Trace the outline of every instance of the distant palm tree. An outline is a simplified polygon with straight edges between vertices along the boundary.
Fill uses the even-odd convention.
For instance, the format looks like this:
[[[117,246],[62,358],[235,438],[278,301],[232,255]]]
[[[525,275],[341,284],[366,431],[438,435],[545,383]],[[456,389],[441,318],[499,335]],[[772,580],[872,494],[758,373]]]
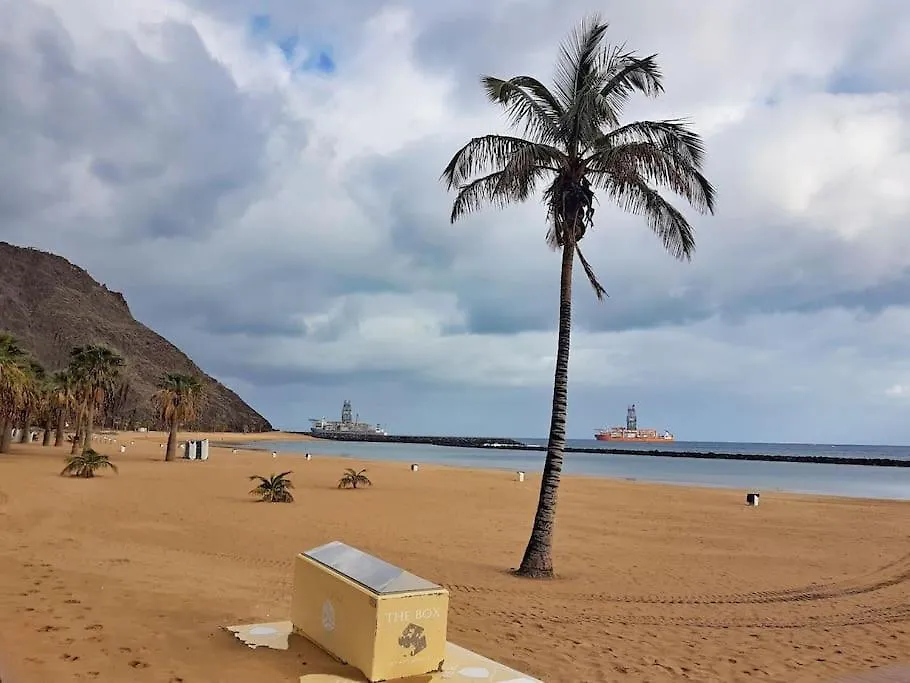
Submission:
[[[347,468],[345,473],[339,481],[338,488],[345,488],[350,487],[354,489],[358,488],[358,486],[371,486],[372,484],[369,478],[365,475],[366,469],[358,470]]]
[[[0,453],[8,453],[11,443],[13,426],[22,409],[27,396],[27,388],[29,380],[27,366],[28,357],[26,353],[13,336],[7,333],[0,333]]]
[[[517,76],[508,80],[487,76],[482,79],[489,100],[504,109],[512,125],[520,128],[517,136],[492,134],[474,138],[456,153],[442,174],[448,189],[457,191],[450,217],[452,222],[489,204],[498,207],[530,199],[542,184],[549,228],[546,237],[550,247],[561,252],[560,311],[551,418],[546,460],[532,533],[517,574],[532,577],[553,576],[551,552],[556,505],[564,452],[571,322],[572,271],[576,255],[598,299],[607,294],[578,246],[593,221],[597,190],[628,212],[642,216],[666,248],[677,259],[690,259],[695,249],[695,233],[684,215],[659,194],[657,186],[668,189],[702,212],[713,212],[715,190],[701,172],[705,152],[701,138],[683,120],[643,121],[620,124],[620,114],[634,92],[651,97],[663,93],[662,76],[654,55],[644,57],[604,43],[608,25],[595,16],[584,21],[562,46],[552,90],[531,76]]]
[[[54,373],[52,377],[52,392],[50,396],[50,406],[55,426],[54,447],[62,445],[64,438],[64,432],[67,416],[76,409],[77,404],[76,395],[76,383],[71,373],[65,369]]]
[[[96,471],[106,468],[111,469],[114,473],[118,473],[117,467],[110,461],[108,456],[98,453],[89,447],[78,454],[70,456],[66,458],[66,465],[61,472],[59,476],[65,476],[85,478],[91,478],[95,476]]]
[[[42,365],[30,357],[23,362],[26,380],[23,385],[19,411],[19,421],[21,428],[19,443],[29,443],[32,431],[32,424],[34,419],[39,416],[43,408],[43,395],[46,373]]]
[[[205,386],[199,376],[174,373],[169,373],[162,378],[158,385],[158,389],[152,398],[160,419],[168,425],[169,433],[165,457],[165,461],[173,461],[176,456],[177,435],[181,424],[195,419],[205,392]]]
[[[250,494],[259,497],[261,502],[284,503],[289,503],[294,501],[293,495],[289,490],[294,488],[293,483],[287,477],[293,471],[288,471],[278,474],[271,474],[268,478],[257,475],[250,476],[250,480],[259,482],[258,486],[251,490]]]
[[[114,382],[118,378],[120,370],[125,364],[121,356],[106,346],[93,344],[72,349],[70,371],[81,385],[82,402],[85,418],[82,439],[82,449],[86,450],[91,448],[95,411],[103,402],[106,392],[112,390]]]

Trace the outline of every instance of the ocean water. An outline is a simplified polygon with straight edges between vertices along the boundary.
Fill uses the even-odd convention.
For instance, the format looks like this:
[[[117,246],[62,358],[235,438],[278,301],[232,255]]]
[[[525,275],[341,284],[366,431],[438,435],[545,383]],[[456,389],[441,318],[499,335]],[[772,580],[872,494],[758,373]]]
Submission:
[[[856,497],[910,500],[910,467],[903,468],[759,461],[714,460],[672,457],[571,453],[565,453],[564,471],[569,474],[697,486],[719,487],[766,492],[778,491]],[[544,451],[520,451],[462,448],[411,444],[322,441],[315,442],[254,442],[250,447],[293,453],[308,452],[346,458],[363,463],[373,460],[533,472],[542,472],[545,455]],[[636,449],[780,455],[820,455],[871,458],[910,459],[910,447],[848,445],[675,442],[671,444],[622,444]],[[594,440],[569,440],[569,445],[585,449],[610,446]],[[547,441],[538,439],[517,439],[530,445],[544,446]]]

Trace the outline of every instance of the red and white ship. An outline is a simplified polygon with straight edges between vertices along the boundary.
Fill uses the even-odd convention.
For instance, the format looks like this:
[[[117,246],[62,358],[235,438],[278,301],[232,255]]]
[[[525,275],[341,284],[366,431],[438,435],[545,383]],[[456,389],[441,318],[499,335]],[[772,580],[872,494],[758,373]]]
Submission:
[[[595,439],[602,441],[639,442],[667,442],[676,440],[674,435],[666,430],[660,433],[655,429],[638,428],[635,404],[627,409],[626,427],[617,426],[602,430],[595,433]]]

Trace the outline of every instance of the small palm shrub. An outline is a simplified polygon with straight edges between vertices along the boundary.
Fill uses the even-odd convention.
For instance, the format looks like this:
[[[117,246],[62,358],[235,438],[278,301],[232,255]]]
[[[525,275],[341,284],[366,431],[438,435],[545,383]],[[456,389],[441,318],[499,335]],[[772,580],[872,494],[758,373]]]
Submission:
[[[66,458],[66,465],[60,473],[60,476],[66,476],[84,478],[91,478],[96,476],[96,471],[107,468],[111,469],[114,473],[118,472],[116,465],[110,461],[107,455],[101,454],[92,449],[88,449],[80,454],[72,455]]]
[[[355,489],[359,486],[371,486],[372,484],[369,478],[365,475],[366,469],[358,470],[347,468],[341,479],[339,480],[338,487],[340,489],[349,487]]]
[[[292,481],[286,477],[293,471],[288,471],[278,474],[272,474],[268,477],[257,475],[250,476],[250,480],[259,482],[257,486],[249,492],[251,495],[258,496],[261,502],[282,503],[292,503],[294,499],[290,489],[294,488]]]

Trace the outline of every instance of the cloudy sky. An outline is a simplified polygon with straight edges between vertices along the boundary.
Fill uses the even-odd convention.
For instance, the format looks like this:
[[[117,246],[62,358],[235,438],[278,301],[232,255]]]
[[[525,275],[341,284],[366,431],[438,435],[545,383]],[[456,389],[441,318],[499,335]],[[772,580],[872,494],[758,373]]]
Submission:
[[[545,215],[538,201],[448,225],[450,201],[437,178],[454,151],[472,135],[505,130],[500,114],[484,101],[478,76],[530,73],[549,80],[558,44],[579,18],[594,10],[607,11],[612,40],[661,58],[668,92],[658,100],[635,102],[629,118],[692,117],[707,141],[709,175],[719,190],[717,216],[696,220],[698,249],[692,263],[676,263],[641,222],[603,204],[585,250],[612,297],[599,304],[579,277],[570,379],[570,437],[589,438],[596,428],[623,420],[626,403],[637,402],[641,425],[672,429],[680,439],[888,443],[910,443],[910,72],[910,6],[903,0],[651,0],[372,1],[246,0],[0,0],[0,239],[60,253],[127,297],[135,316],[169,338],[281,427],[303,428],[308,417],[334,416],[348,397],[362,417],[397,432],[535,436],[546,435],[555,347],[559,259],[544,243]]]

